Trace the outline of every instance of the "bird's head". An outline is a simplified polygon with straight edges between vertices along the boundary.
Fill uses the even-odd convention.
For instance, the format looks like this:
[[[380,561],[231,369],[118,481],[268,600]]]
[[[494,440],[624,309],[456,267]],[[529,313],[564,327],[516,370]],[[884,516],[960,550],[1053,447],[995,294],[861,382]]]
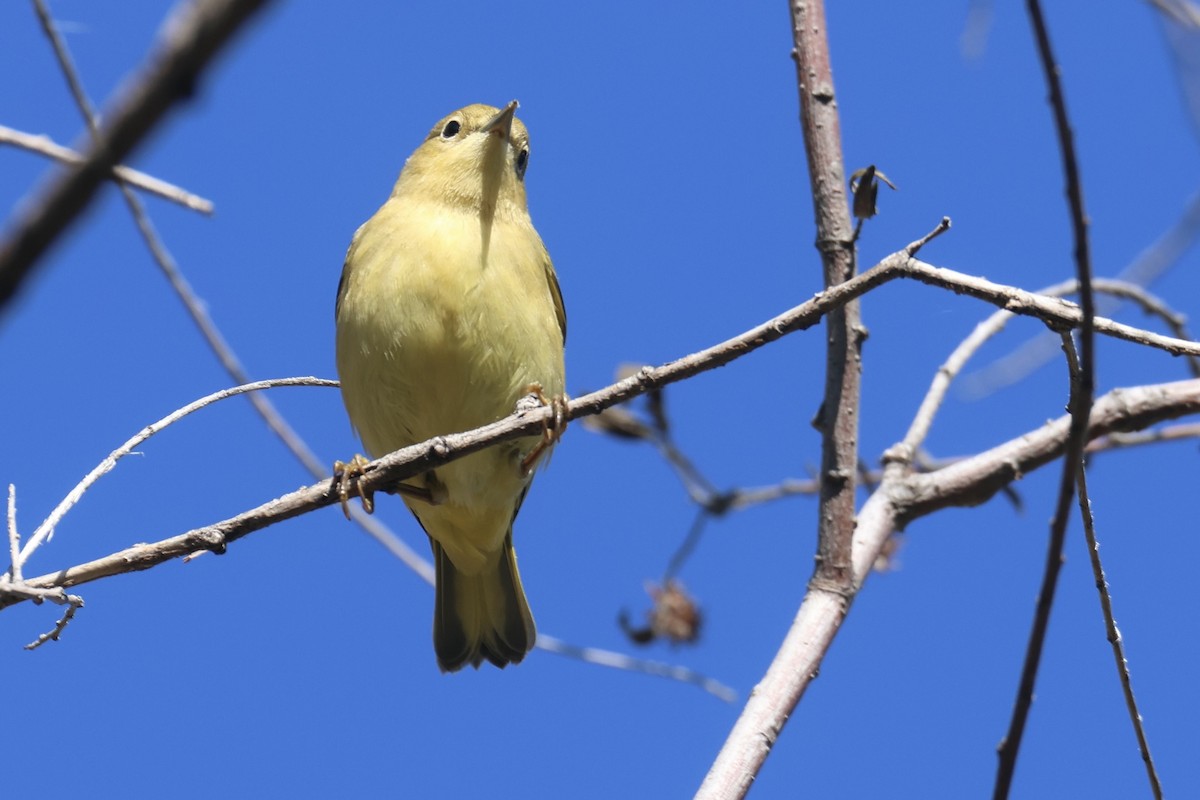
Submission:
[[[514,100],[502,109],[482,104],[474,104],[458,110],[438,121],[421,145],[408,160],[396,185],[393,196],[416,196],[501,218],[528,215],[524,184],[524,176],[529,157],[529,139],[526,126],[514,116],[518,103]]]

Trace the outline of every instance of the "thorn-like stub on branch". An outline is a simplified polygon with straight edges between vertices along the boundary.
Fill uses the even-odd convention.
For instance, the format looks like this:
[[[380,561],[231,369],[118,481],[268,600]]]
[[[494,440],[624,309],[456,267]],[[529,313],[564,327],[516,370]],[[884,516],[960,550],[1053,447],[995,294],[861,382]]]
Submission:
[[[911,446],[901,441],[884,451],[881,459],[884,465],[895,463],[907,465],[913,462],[915,454]]]
[[[823,432],[826,424],[826,411],[825,404],[822,403],[814,415],[810,422],[810,426],[819,432]]]
[[[828,83],[822,83],[812,88],[811,96],[819,103],[826,104],[833,102],[835,98],[833,86]]]
[[[214,529],[207,529],[202,531],[199,535],[207,550],[217,555],[224,555],[227,549],[227,543],[224,535],[220,530]]]
[[[844,486],[853,476],[853,471],[843,468],[837,468],[826,471],[824,475],[826,484],[838,487]]]

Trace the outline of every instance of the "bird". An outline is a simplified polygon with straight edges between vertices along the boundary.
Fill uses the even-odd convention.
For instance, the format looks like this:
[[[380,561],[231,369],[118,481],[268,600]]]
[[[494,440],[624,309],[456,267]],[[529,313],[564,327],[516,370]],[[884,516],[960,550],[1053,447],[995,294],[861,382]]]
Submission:
[[[515,115],[516,100],[501,108],[480,104],[468,105],[440,119],[405,163],[388,200],[354,233],[343,267],[336,300],[336,360],[344,406],[367,452],[375,457],[445,434],[469,430],[510,415],[523,399],[565,404],[566,313],[553,263],[529,215],[524,181],[530,153],[528,129]],[[421,474],[396,488],[430,539],[436,574],[433,638],[438,665],[444,673],[488,662],[500,667],[521,662],[536,643],[536,626],[518,573],[512,526],[538,468],[563,430],[547,428],[546,436],[526,437],[487,448]]]

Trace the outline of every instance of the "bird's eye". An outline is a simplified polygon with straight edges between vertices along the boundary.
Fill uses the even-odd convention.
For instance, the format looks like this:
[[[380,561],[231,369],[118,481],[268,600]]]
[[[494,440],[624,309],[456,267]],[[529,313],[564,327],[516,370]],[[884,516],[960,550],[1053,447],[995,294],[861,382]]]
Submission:
[[[518,154],[516,158],[516,168],[518,176],[523,177],[528,162],[529,152],[528,148],[523,148]]]
[[[450,120],[445,126],[442,131],[441,135],[443,139],[450,139],[457,135],[460,130],[461,126],[460,122],[456,120]]]

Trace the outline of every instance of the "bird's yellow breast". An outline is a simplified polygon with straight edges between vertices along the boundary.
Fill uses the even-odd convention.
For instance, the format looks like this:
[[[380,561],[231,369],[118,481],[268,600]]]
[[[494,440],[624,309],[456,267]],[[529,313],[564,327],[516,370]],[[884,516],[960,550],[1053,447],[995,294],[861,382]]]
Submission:
[[[559,326],[546,251],[528,219],[481,221],[479,213],[438,203],[427,204],[393,196],[357,233],[348,253],[337,317],[337,358],[345,406],[367,449],[374,457],[440,435],[471,429],[509,415],[532,383],[540,383],[548,397],[564,392],[563,334]],[[433,536],[437,526],[461,528],[469,549],[493,550],[506,533],[514,502],[529,477],[520,474],[519,460],[533,443],[525,440],[469,456],[437,470],[449,496],[445,507],[413,507]],[[492,520],[484,530],[476,530],[483,519]]]

